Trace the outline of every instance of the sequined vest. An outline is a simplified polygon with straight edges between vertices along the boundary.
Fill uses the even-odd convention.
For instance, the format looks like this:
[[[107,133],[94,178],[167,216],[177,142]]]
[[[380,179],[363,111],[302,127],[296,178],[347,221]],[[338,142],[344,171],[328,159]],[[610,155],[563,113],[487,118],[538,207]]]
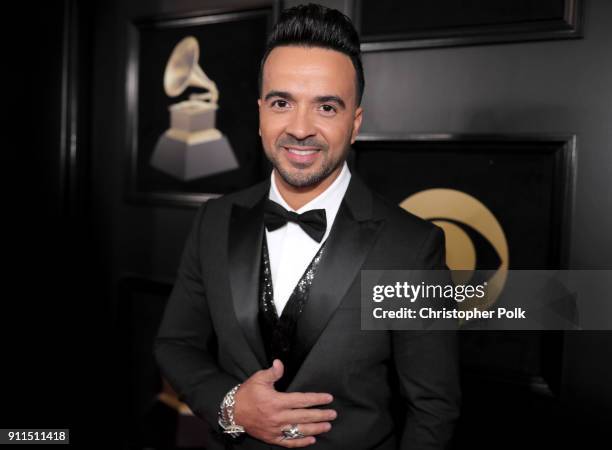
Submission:
[[[321,246],[306,269],[290,296],[279,318],[273,298],[273,286],[266,237],[264,232],[262,251],[262,260],[260,274],[259,297],[259,323],[268,361],[271,366],[273,359],[280,359],[284,365],[284,376],[274,384],[277,391],[285,391],[302,363],[292,351],[296,343],[296,333],[299,317],[308,300],[311,286],[319,263],[324,252],[325,241]]]

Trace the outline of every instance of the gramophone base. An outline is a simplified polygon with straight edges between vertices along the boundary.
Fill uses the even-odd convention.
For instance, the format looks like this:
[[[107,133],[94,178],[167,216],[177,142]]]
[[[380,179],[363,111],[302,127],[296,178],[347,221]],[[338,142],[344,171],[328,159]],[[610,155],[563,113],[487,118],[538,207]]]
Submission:
[[[166,132],[159,138],[150,161],[151,165],[157,169],[167,174],[183,181],[189,181],[199,178],[237,169],[239,165],[229,142],[224,135],[215,140],[196,143],[191,143],[177,139]]]

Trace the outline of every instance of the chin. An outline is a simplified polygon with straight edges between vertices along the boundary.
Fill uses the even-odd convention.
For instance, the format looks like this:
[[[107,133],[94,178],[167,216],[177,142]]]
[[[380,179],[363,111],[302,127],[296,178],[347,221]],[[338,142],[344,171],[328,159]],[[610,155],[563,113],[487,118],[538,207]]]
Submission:
[[[297,188],[302,188],[316,185],[330,175],[330,173],[326,173],[322,170],[311,170],[307,171],[291,170],[289,171],[276,169],[285,182],[290,185]]]
[[[313,177],[306,174],[288,174],[284,173],[286,174],[281,174],[281,176],[286,183],[294,187],[299,188],[303,188],[315,184],[317,180],[313,180]]]

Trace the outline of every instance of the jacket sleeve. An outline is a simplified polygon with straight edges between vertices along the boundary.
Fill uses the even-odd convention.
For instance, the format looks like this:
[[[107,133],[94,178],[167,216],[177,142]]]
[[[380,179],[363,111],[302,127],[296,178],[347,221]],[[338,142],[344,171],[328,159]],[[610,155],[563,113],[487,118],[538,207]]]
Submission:
[[[393,331],[393,357],[399,380],[401,392],[405,402],[406,417],[400,440],[400,448],[415,450],[448,448],[453,434],[455,423],[459,415],[461,394],[459,380],[459,369],[457,335],[456,330],[446,331]],[[440,228],[435,227],[425,241],[419,255],[418,263],[422,269],[446,270],[444,234]]]
[[[217,415],[221,401],[227,392],[240,381],[222,370],[217,363],[215,355],[216,340],[206,296],[206,290],[203,280],[199,255],[201,251],[202,220],[206,209],[206,203],[200,207],[197,213],[183,251],[176,281],[166,306],[154,345],[154,355],[162,374],[176,391],[180,399],[189,405],[194,413],[208,422],[213,429],[217,429]]]

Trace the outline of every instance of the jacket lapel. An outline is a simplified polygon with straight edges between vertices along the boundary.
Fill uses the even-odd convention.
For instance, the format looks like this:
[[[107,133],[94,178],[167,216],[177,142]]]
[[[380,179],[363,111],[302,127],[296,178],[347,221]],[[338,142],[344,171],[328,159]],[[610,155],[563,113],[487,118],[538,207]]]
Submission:
[[[350,183],[331,230],[323,257],[320,262],[310,290],[309,299],[298,321],[296,333],[296,345],[293,351],[295,360],[301,364],[325,327],[357,276],[382,227],[383,221],[372,216],[372,193],[356,175],[352,174]],[[289,390],[299,376],[299,371],[290,385]]]
[[[261,196],[253,205],[233,205],[231,216],[228,243],[229,275],[234,311],[244,335],[256,358],[254,371],[258,370],[267,366],[265,351],[260,331],[258,319],[258,305],[259,283],[263,230],[263,208],[269,187],[269,183],[263,185]]]

